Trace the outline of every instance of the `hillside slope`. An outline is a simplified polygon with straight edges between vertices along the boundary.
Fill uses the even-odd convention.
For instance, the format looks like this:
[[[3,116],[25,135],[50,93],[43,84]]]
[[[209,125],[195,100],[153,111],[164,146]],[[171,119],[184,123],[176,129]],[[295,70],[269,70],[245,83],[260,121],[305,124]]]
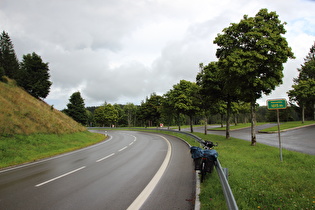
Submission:
[[[18,134],[26,134],[26,135],[38,133],[49,134],[61,134],[77,132],[86,130],[87,129],[63,113],[55,109],[44,102],[33,97],[19,87],[16,86],[14,81],[10,80],[6,83],[0,82],[0,136],[4,136]]]

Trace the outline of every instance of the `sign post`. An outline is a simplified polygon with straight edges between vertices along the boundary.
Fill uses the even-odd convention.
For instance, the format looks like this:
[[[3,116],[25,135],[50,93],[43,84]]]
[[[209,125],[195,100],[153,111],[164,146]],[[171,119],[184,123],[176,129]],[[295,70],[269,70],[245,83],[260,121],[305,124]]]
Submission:
[[[275,99],[273,100],[267,100],[267,104],[268,110],[276,110],[277,112],[277,119],[278,129],[279,147],[280,157],[280,161],[283,161],[282,152],[281,138],[280,134],[280,130],[279,109],[286,109],[287,107],[287,103],[285,99]]]

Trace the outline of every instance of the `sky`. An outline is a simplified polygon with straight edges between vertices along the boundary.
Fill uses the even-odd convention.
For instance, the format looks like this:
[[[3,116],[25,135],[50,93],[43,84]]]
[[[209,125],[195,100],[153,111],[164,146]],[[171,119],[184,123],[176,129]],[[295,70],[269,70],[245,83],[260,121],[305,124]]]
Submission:
[[[287,91],[292,89],[293,78],[298,76],[298,71],[315,40],[315,0],[193,0],[54,0],[0,0],[0,31],[7,31],[12,41],[18,58],[21,62],[23,55],[34,52],[41,56],[43,62],[49,63],[50,80],[53,84],[45,101],[59,110],[67,108],[70,96],[79,90],[86,106],[99,106],[105,103],[118,104],[139,104],[153,93],[163,95],[182,80],[196,81],[200,63],[208,64],[213,61],[218,61],[215,55],[217,47],[213,42],[216,36],[232,23],[237,23],[246,15],[253,18],[263,7],[276,12],[282,22],[286,22],[285,28],[287,32],[285,36],[296,58],[284,64],[284,73],[283,84],[278,87],[269,95],[257,100],[260,105],[265,105],[268,99],[287,98]]]

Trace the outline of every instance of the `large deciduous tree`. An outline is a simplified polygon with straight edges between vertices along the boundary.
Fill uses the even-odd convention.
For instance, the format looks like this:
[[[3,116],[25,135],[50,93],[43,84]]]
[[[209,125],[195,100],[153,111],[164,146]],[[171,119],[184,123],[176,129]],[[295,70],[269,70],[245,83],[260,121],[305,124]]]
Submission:
[[[4,30],[0,36],[0,78],[1,80],[1,76],[6,76],[12,79],[16,79],[18,78],[19,66],[19,62],[15,53],[13,44],[10,37],[9,36]]]
[[[82,124],[82,125],[86,125],[87,123],[88,118],[87,113],[85,107],[84,99],[81,97],[81,93],[79,91],[74,93],[70,96],[69,102],[67,105],[67,109],[63,110],[64,114],[65,113],[76,121]]]
[[[283,35],[286,31],[284,27],[285,23],[281,23],[276,12],[270,12],[266,9],[262,9],[253,17],[249,17],[245,14],[243,19],[238,23],[233,23],[228,27],[223,30],[223,34],[218,34],[214,41],[219,47],[217,50],[216,55],[219,60],[219,68],[225,73],[227,82],[230,86],[229,91],[234,94],[234,89],[238,90],[239,95],[238,98],[246,102],[251,102],[251,125],[251,141],[252,145],[256,145],[255,122],[256,122],[255,115],[256,100],[262,97],[263,94],[270,94],[273,89],[282,83],[283,73],[283,63],[287,62],[288,58],[294,58],[292,51]]]
[[[43,62],[41,57],[34,52],[32,54],[28,54],[23,56],[23,59],[21,63],[21,69],[18,81],[18,84],[25,89],[28,93],[37,98],[46,98],[50,91],[50,87],[52,83],[49,79],[50,77],[48,63]]]

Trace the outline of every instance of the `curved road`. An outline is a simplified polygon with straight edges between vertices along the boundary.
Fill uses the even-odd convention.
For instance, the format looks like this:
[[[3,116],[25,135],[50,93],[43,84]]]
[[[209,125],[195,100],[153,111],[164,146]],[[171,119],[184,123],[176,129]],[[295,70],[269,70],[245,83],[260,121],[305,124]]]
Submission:
[[[35,209],[116,209],[134,209],[142,205],[141,209],[194,209],[193,201],[195,197],[195,173],[188,146],[183,142],[175,137],[128,131],[108,131],[110,138],[102,143],[74,152],[7,170],[0,171],[0,209]],[[155,180],[154,184],[137,199],[137,198],[145,188],[151,184]],[[161,172],[163,164],[165,170]]]

